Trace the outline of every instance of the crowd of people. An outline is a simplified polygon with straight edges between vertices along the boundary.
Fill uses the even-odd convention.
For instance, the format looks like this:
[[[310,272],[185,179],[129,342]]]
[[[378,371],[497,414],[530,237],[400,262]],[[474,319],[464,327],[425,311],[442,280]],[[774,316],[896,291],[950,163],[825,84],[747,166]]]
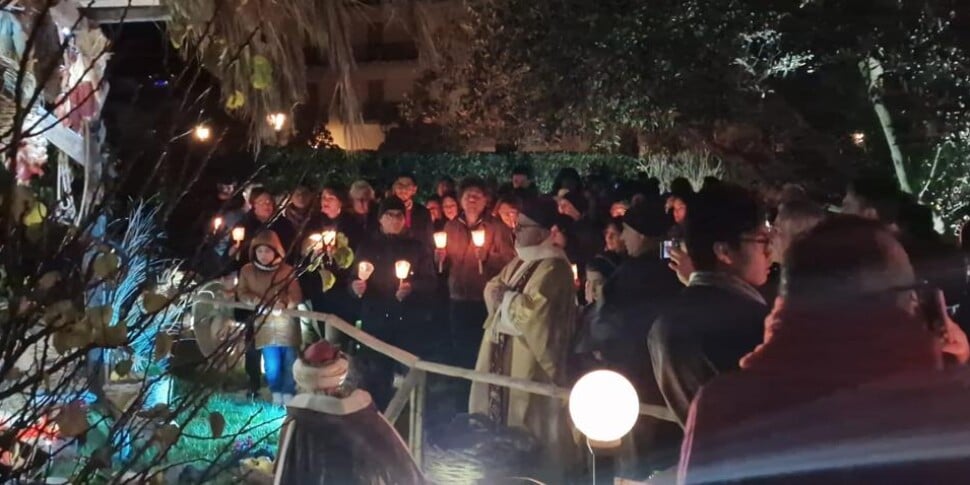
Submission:
[[[797,483],[910,476],[944,477],[967,461],[943,452],[936,455],[898,449],[898,459],[874,460],[864,448],[891,430],[926,431],[938,423],[905,406],[891,405],[874,414],[864,409],[888,394],[936,410],[926,395],[947,382],[970,358],[964,326],[969,322],[967,252],[933,230],[932,212],[883,177],[862,177],[849,184],[838,209],[821,205],[796,184],[759,192],[708,177],[701,188],[679,178],[662,194],[657,179],[617,180],[562,169],[550,194],[541,194],[528,167],[516,167],[503,185],[473,177],[440,180],[422,205],[416,177],[400,173],[384,192],[361,180],[348,186],[297,187],[282,195],[251,187],[240,198],[231,183],[218,186],[218,211],[204,214],[211,254],[204,271],[219,275],[238,270],[237,299],[282,308],[308,307],[356,323],[368,334],[430,360],[567,387],[589,370],[609,367],[632,381],[642,402],[669,408],[676,422],[642,416],[625,444],[636,451],[629,465],[639,473],[676,467],[683,483],[705,483],[726,480]],[[477,382],[462,391],[469,412],[484,414],[500,424],[525,427],[543,444],[551,459],[568,464],[577,448],[561,401]],[[253,326],[246,364],[254,396],[261,386],[260,356],[274,402],[288,403],[296,388],[290,371],[302,348],[324,337],[349,351],[351,342],[304,329],[294,320],[269,312]],[[363,349],[352,358],[358,381],[381,410],[390,402],[398,369],[393,361]],[[328,274],[307,268],[307,249],[327,231],[339,233],[353,251],[353,264],[330,265]],[[859,446],[846,456],[811,454],[826,445],[849,440]]]

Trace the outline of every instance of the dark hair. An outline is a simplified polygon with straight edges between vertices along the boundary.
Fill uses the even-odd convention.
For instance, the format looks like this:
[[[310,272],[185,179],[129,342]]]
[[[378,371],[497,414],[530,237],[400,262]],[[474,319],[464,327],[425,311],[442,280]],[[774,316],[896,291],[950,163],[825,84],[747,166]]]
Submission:
[[[900,232],[910,239],[923,240],[938,239],[939,235],[934,228],[933,214],[931,208],[920,204],[911,198],[906,198],[900,205],[897,220]]]
[[[757,229],[765,223],[764,209],[759,199],[751,192],[738,186],[729,184],[722,184],[713,188],[700,192],[691,199],[691,206],[687,214],[685,243],[697,270],[710,271],[715,269],[717,260],[713,248],[716,243],[725,243],[738,248],[743,234]]]
[[[457,203],[455,204],[459,203],[459,199],[457,195],[452,192],[450,192],[443,195],[439,197],[443,205],[443,203],[446,198],[450,198],[454,200]]]
[[[425,204],[426,206],[432,202],[436,202],[440,205],[442,201],[442,198],[437,195],[431,195],[425,199]]]
[[[671,182],[670,189],[670,193],[686,201],[694,192],[694,189],[691,183],[687,178],[681,177],[677,177]]]
[[[467,189],[477,188],[487,195],[488,191],[487,185],[482,178],[475,176],[470,176],[462,179],[458,187],[458,194],[460,198]]]
[[[874,272],[882,272],[894,262],[891,257],[892,246],[899,243],[884,223],[852,215],[834,214],[794,241],[786,254],[782,270],[782,292],[787,297],[806,299],[849,300],[855,299],[862,294],[861,278]]]
[[[527,165],[516,165],[512,170],[511,175],[524,175],[532,179],[533,173],[532,168]]]
[[[451,177],[446,175],[441,177],[437,180],[436,185],[441,183],[444,182],[453,185],[455,184],[455,180]]]
[[[264,194],[268,195],[273,199],[274,194],[269,190],[264,187],[253,187],[249,193],[249,198],[250,202],[255,201],[259,197]]]
[[[514,195],[510,194],[506,194],[498,198],[496,204],[496,208],[502,204],[506,204],[518,209],[521,207],[522,202],[520,198]]]
[[[583,188],[582,179],[578,172],[575,168],[566,167],[559,170],[554,180],[553,187],[554,192],[566,187],[567,182],[572,182],[576,185],[573,187],[568,187],[572,190],[582,192]]]
[[[896,181],[888,177],[875,175],[861,177],[854,180],[848,185],[848,192],[854,195],[864,207],[874,209],[877,213],[880,220],[887,224],[896,223],[899,215],[900,207],[905,199],[898,188]]]
[[[603,228],[603,232],[604,236],[606,232],[611,226],[621,232],[623,231],[623,217],[611,217],[606,220]]]
[[[415,185],[419,184],[418,183],[417,179],[413,173],[409,172],[399,172],[392,182],[394,183],[403,178],[408,178]]]

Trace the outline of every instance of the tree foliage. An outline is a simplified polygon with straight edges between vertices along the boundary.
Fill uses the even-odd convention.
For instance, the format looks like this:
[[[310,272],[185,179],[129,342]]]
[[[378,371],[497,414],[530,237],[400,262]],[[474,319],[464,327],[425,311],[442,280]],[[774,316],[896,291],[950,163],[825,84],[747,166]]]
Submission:
[[[470,5],[466,23],[440,35],[458,47],[445,48],[446,68],[427,74],[404,111],[413,119],[458,126],[457,134],[469,138],[483,135],[514,142],[532,137],[558,138],[575,133],[597,142],[600,148],[617,148],[631,132],[647,148],[675,144],[705,145],[725,156],[735,148],[747,162],[759,158],[806,164],[805,151],[818,152],[828,168],[867,158],[888,160],[890,137],[901,146],[903,174],[920,171],[918,166],[936,142],[966,126],[968,109],[967,40],[959,25],[968,8],[953,0],[877,0],[869,3],[846,0],[611,1],[607,2],[501,0]],[[877,60],[883,72],[875,82],[865,78],[858,65],[865,60]],[[869,144],[862,151],[848,142],[850,132],[868,133]],[[872,111],[877,104],[887,109],[888,130]],[[751,131],[739,144],[736,133]]]

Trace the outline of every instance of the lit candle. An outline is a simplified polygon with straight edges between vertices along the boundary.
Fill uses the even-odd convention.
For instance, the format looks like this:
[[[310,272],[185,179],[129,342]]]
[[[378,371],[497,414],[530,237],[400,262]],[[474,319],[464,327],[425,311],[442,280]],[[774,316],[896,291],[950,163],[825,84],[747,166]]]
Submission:
[[[245,238],[246,231],[244,227],[237,227],[232,230],[232,239],[238,243],[242,242]]]
[[[481,248],[485,245],[485,229],[478,229],[472,232],[472,241],[476,249],[476,253],[478,261],[479,273],[483,275],[483,264],[480,253]]]
[[[333,230],[327,230],[322,233],[322,240],[324,244],[328,247],[332,246],[336,240],[337,232]]]
[[[478,248],[484,247],[485,242],[485,238],[486,234],[484,229],[479,229],[472,232],[472,241],[474,245]]]
[[[443,251],[447,246],[447,232],[436,232],[433,234],[434,242],[435,246],[438,251],[435,254],[435,258],[437,259],[438,267],[438,272],[443,274],[443,265],[445,257]]]
[[[403,282],[409,276],[411,265],[408,261],[404,260],[400,260],[395,263],[395,271],[397,278]]]
[[[221,227],[222,227],[223,223],[223,219],[220,217],[215,217],[213,220],[213,228],[214,232],[218,232]]]
[[[318,250],[322,247],[323,235],[314,233],[316,234],[311,234],[307,237],[307,241],[304,245],[304,254],[308,255]]]
[[[445,249],[447,245],[447,232],[436,232],[433,234],[435,247],[438,249]]]
[[[374,270],[373,264],[367,261],[361,261],[358,266],[358,278],[363,281],[367,281],[372,274]]]
[[[577,282],[579,281],[579,274],[578,267],[576,264],[572,264],[571,267],[574,277],[574,281]]]

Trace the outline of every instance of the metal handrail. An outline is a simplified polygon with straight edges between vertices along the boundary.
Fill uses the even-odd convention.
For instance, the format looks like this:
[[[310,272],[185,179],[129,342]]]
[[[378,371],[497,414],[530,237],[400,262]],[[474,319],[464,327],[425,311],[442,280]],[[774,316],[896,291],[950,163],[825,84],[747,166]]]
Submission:
[[[287,309],[278,311],[283,315],[298,318],[320,321],[337,329],[363,345],[410,368],[435,374],[506,387],[535,394],[567,400],[570,390],[550,384],[484,372],[423,360],[411,353],[382,341],[345,321],[336,315],[312,311]],[[650,404],[640,403],[640,414],[667,421],[676,422],[676,417],[667,407]],[[217,306],[250,310],[258,310],[257,306],[236,301],[197,297],[196,299],[210,302]]]

